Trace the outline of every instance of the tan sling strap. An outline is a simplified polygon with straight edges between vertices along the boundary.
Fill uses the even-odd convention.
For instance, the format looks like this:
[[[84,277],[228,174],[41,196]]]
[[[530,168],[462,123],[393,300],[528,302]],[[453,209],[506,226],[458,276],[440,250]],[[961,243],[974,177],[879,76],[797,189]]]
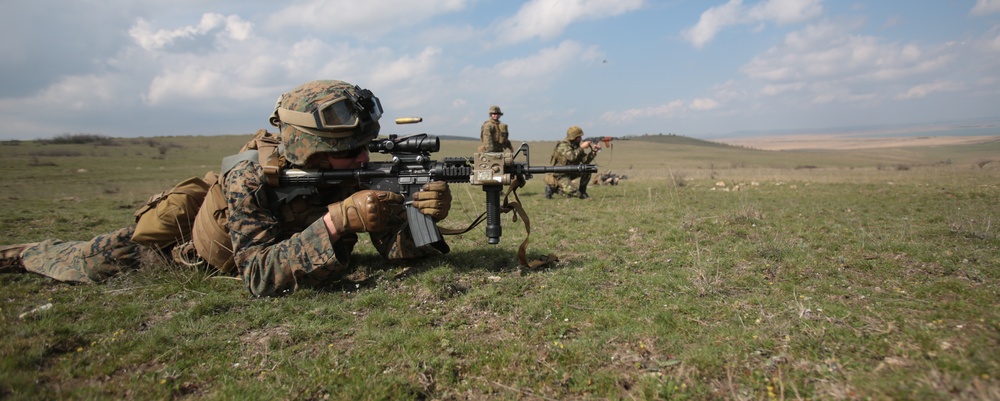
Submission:
[[[534,260],[529,262],[526,257],[526,250],[529,242],[531,229],[529,217],[521,204],[519,197],[516,192],[517,188],[523,187],[525,181],[518,176],[511,184],[504,196],[504,201],[500,211],[504,213],[511,210],[515,211],[512,221],[516,222],[519,215],[524,223],[526,233],[526,237],[519,247],[517,257],[520,266],[534,269],[552,263],[559,262],[558,257],[552,253],[542,258]],[[514,202],[509,202],[509,197],[512,193],[514,197]]]
[[[504,195],[504,200],[500,209],[501,213],[506,213],[511,211],[515,212],[511,221],[517,222],[519,216],[524,222],[526,234],[525,238],[519,247],[517,258],[519,266],[533,269],[560,261],[557,256],[551,253],[543,258],[534,260],[529,262],[526,256],[526,251],[530,236],[530,220],[527,213],[521,205],[516,189],[522,187],[525,183],[523,179],[517,178],[511,184]],[[442,235],[453,235],[464,234],[485,221],[486,212],[484,212],[467,227],[463,229],[454,229],[437,226]],[[515,201],[510,202],[509,197],[513,193]]]

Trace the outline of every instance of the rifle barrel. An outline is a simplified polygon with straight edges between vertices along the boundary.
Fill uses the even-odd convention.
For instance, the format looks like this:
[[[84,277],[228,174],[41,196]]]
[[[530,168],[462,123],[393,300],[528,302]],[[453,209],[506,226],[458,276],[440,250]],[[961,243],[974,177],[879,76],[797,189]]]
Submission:
[[[553,166],[529,166],[525,168],[526,172],[531,174],[550,173],[574,173],[578,172],[582,173],[586,172],[595,173],[598,171],[598,166],[593,164],[583,164],[581,165]]]
[[[385,177],[391,175],[389,172],[380,170],[366,170],[362,169],[350,170],[326,170],[316,171],[298,170],[294,169],[292,170],[287,170],[279,177],[280,186],[313,185],[329,182],[336,182],[347,179],[357,179]]]

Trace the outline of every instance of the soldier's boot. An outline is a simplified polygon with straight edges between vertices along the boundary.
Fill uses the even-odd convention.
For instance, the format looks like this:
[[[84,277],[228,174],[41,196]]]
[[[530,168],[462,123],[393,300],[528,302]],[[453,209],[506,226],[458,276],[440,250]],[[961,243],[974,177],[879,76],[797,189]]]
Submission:
[[[588,181],[582,179],[579,188],[579,195],[580,199],[585,199],[589,198],[589,195],[586,190],[588,185]]]
[[[22,262],[21,255],[24,249],[35,245],[38,243],[25,243],[27,244],[8,245],[0,246],[0,273],[14,273],[26,271]]]
[[[546,184],[544,188],[544,194],[546,199],[552,199],[553,194],[553,190],[552,186]]]

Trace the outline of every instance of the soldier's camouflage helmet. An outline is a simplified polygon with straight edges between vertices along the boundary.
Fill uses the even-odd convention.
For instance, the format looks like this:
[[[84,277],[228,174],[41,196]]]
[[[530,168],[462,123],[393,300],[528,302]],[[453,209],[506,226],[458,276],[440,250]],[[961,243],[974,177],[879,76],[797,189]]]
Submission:
[[[580,127],[576,126],[572,126],[568,128],[566,138],[568,140],[572,140],[577,138],[581,138],[583,135],[583,131]]]
[[[378,121],[382,113],[382,109],[379,99],[373,95],[371,91],[342,81],[330,80],[319,80],[303,84],[280,96],[269,122],[280,129],[286,160],[294,165],[303,165],[308,158],[314,154],[324,152],[341,152],[353,150],[365,146],[378,135],[380,128]]]
[[[495,105],[492,105],[489,110],[489,114],[497,114],[501,116],[503,115],[503,114],[499,106]]]

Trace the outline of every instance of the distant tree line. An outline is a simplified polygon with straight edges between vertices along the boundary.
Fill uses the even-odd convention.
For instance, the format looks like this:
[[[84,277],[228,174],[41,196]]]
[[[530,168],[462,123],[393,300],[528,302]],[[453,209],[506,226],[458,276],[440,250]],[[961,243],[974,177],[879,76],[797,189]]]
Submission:
[[[45,144],[92,144],[102,146],[112,146],[116,145],[113,138],[104,135],[83,133],[74,133],[76,134],[66,133],[50,139],[39,139],[38,142]]]

